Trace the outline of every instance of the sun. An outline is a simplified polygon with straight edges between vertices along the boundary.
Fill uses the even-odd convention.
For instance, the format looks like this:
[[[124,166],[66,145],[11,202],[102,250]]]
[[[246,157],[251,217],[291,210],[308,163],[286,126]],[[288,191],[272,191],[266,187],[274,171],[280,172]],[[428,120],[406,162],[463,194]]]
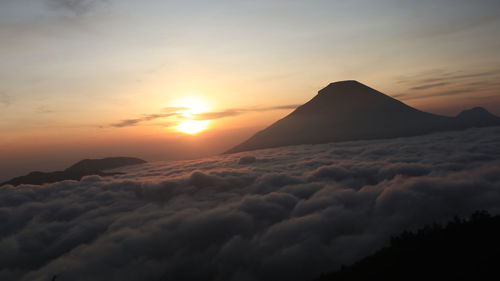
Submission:
[[[193,135],[198,133],[206,129],[207,128],[210,121],[206,120],[202,121],[194,120],[183,120],[179,125],[175,127],[176,130],[180,132]]]
[[[179,113],[181,120],[179,124],[175,128],[176,130],[182,133],[193,135],[197,134],[207,129],[210,122],[210,120],[195,120],[194,118],[196,114],[200,114],[208,111],[207,103],[203,100],[198,98],[185,98],[179,101],[174,105],[182,109],[176,112]]]

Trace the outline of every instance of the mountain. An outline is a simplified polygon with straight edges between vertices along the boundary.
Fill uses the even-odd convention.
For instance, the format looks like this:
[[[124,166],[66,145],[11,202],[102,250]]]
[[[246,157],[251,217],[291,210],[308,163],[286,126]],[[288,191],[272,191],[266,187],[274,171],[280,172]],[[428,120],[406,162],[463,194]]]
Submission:
[[[120,173],[116,173],[102,172],[105,170],[113,169],[126,166],[146,163],[147,162],[139,158],[125,157],[108,157],[110,158],[96,159],[86,159],[82,160],[62,171],[48,172],[37,172],[39,171],[32,172],[24,176],[17,177],[0,184],[0,186],[8,184],[16,186],[22,184],[33,184],[38,185],[66,180],[79,180],[83,177],[89,175],[93,175],[108,176]]]
[[[86,159],[82,160],[71,166],[64,171],[68,172],[73,171],[80,172],[84,172],[89,171],[89,172],[98,170],[99,171],[113,169],[125,166],[132,165],[143,164],[147,162],[139,158],[127,157],[107,157],[109,158],[97,159]]]
[[[457,117],[447,117],[420,111],[363,84],[352,80],[332,83],[321,90],[313,99],[296,109],[292,113],[263,130],[258,132],[246,141],[230,149],[225,153],[233,153],[258,149],[304,144],[315,144],[333,142],[402,137],[413,136],[441,131],[456,130],[474,127],[495,126],[500,125],[500,119],[482,108],[476,108],[462,112]]]
[[[494,126],[500,124],[500,118],[492,114],[483,108],[479,107],[475,107],[474,109],[466,110],[457,115],[457,119],[462,120],[460,121],[469,127],[477,127]]]

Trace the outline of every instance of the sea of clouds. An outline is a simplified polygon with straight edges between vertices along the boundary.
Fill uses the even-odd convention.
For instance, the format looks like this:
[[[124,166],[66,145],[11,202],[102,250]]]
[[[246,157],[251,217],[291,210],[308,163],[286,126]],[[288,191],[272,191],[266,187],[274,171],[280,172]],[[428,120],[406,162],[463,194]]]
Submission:
[[[125,174],[113,177],[88,176],[81,181],[67,181],[41,186],[24,185],[16,187],[6,186],[0,188],[0,280],[47,281],[57,274],[57,281],[75,280],[216,280],[220,281],[281,280],[309,280],[323,272],[335,270],[338,266],[352,262],[387,244],[391,235],[429,223],[451,219],[455,215],[464,216],[480,209],[500,214],[500,127],[495,127],[388,140],[360,141],[332,144],[295,146],[219,156],[191,161],[159,162],[121,169]]]

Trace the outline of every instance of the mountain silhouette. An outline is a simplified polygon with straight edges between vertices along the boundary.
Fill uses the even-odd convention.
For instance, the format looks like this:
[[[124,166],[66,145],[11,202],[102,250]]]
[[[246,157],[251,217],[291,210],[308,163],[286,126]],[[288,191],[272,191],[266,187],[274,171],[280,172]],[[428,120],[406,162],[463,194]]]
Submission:
[[[466,110],[457,115],[456,119],[458,119],[467,126],[474,127],[494,126],[500,124],[500,118],[492,114],[483,108],[481,107],[476,107],[470,110]]]
[[[500,125],[500,118],[479,107],[462,112],[456,117],[449,117],[429,113],[418,110],[363,84],[352,80],[332,83],[321,90],[313,99],[296,109],[292,113],[263,130],[258,132],[246,141],[230,149],[225,153],[233,153],[258,149],[269,148],[292,145],[375,139],[413,136],[442,131],[455,130],[468,128]]]
[[[86,159],[82,160],[62,171],[48,172],[40,172],[38,171],[32,172],[24,176],[17,177],[1,184],[0,186],[8,184],[16,186],[22,184],[31,184],[38,185],[66,180],[81,180],[82,177],[89,175],[109,176],[121,173],[116,173],[102,172],[105,170],[113,169],[126,166],[146,163],[147,162],[139,158],[127,157],[108,157],[110,158],[96,159]]]
[[[65,170],[66,172],[75,171],[79,172],[94,171],[98,170],[99,171],[112,169],[130,165],[143,164],[147,162],[139,158],[127,157],[107,157],[109,158],[97,159],[86,159],[82,160],[71,166]]]

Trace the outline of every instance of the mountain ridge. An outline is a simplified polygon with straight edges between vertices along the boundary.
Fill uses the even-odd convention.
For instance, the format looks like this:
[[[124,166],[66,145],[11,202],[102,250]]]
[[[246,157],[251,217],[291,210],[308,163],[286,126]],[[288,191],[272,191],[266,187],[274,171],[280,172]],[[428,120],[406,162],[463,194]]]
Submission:
[[[331,83],[319,91],[317,95],[304,104],[296,108],[293,112],[260,131],[242,143],[230,149],[224,153],[232,153],[291,145],[324,143],[357,140],[376,139],[415,136],[435,132],[464,129],[472,127],[479,127],[500,125],[500,119],[483,108],[476,108],[463,112],[455,117],[443,116],[422,111],[407,105],[400,101],[361,83],[354,80],[345,80]]]

